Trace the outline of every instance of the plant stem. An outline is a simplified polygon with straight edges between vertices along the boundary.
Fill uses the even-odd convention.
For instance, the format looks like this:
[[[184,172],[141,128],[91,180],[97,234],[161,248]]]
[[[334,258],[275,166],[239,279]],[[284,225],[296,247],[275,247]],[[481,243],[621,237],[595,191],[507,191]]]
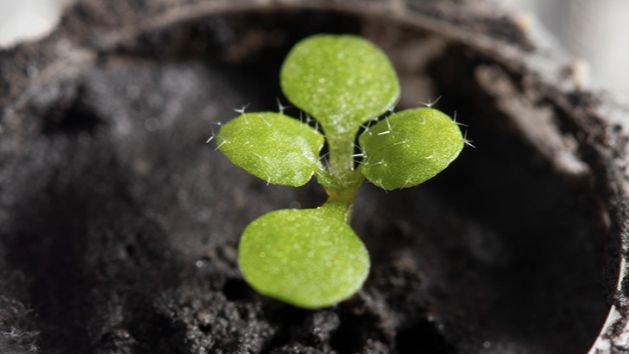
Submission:
[[[361,174],[354,170],[354,142],[353,135],[335,133],[337,134],[328,134],[329,162],[328,168],[331,176],[335,179],[338,184],[350,188],[362,182]]]
[[[341,190],[329,189],[325,189],[328,194],[328,198],[325,203],[320,207],[330,213],[342,218],[346,223],[350,223],[352,208],[357,191],[360,186],[360,183],[350,188]]]
[[[349,136],[334,134],[328,138],[330,161],[330,171],[332,175],[340,179],[350,173],[353,169],[353,159],[352,155],[354,150],[353,141]]]
[[[324,186],[328,195],[328,199],[320,209],[341,218],[348,224],[351,218],[351,211],[357,191],[364,180],[364,178],[360,172],[354,169],[354,135],[357,129],[349,129],[343,132],[332,129],[331,130],[323,129],[327,131],[327,138],[329,153],[329,162],[327,170],[334,183]]]

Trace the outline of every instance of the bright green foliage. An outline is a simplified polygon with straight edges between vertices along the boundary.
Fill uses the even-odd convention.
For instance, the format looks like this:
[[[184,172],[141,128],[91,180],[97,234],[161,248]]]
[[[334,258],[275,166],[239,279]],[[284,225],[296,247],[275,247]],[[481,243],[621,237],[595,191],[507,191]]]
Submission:
[[[267,112],[261,113],[243,114],[223,126],[218,137],[219,149],[229,158],[231,162],[252,174],[270,183],[282,185],[301,186],[308,182],[319,165],[319,154],[324,142],[324,138],[320,133],[309,126],[280,113]]]
[[[282,89],[291,102],[316,118],[323,126],[327,134],[349,132],[353,134],[363,122],[377,117],[395,104],[399,96],[400,90],[396,74],[385,54],[371,43],[359,37],[350,35],[315,35],[300,42],[291,50],[283,65],[280,76]]]
[[[249,284],[261,293],[303,308],[316,308],[335,304],[349,297],[361,287],[368,274],[369,266],[369,257],[366,249],[349,225],[340,218],[330,215],[324,208],[303,210],[293,209],[281,210],[268,213],[252,222],[245,230],[239,248],[240,268]]]
[[[374,184],[386,190],[413,187],[433,177],[444,169],[458,156],[464,145],[464,140],[457,124],[446,115],[436,109],[428,108],[419,108],[406,110],[392,115],[372,127],[361,135],[359,140],[366,157],[361,167],[362,172],[367,179]]]
[[[355,138],[361,125],[392,109],[399,96],[399,84],[392,66],[383,52],[368,41],[352,35],[316,35],[303,40],[294,47],[283,64],[280,76],[282,89],[292,103],[313,117],[322,125],[325,137],[308,125],[280,113],[262,113],[242,114],[222,127],[217,140],[218,147],[236,165],[269,183],[297,186],[307,183],[314,173],[329,196],[324,205],[316,209],[274,211],[255,220],[245,230],[239,246],[239,266],[247,282],[261,293],[300,307],[312,309],[336,304],[358,291],[367,277],[369,266],[369,257],[365,247],[349,225],[354,197],[365,178],[386,190],[415,186],[434,176],[450,164],[462,149],[464,142],[458,127],[448,116],[432,108],[411,109],[392,114],[363,133],[359,139],[364,159],[358,169],[354,170]],[[319,154],[325,140],[328,144],[329,159],[326,165],[321,164]]]

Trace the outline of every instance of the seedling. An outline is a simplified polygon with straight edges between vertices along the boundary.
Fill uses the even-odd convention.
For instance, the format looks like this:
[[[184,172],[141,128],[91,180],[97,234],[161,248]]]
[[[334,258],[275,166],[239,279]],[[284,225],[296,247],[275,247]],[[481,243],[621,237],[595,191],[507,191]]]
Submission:
[[[303,308],[318,308],[333,305],[349,297],[359,290],[368,275],[370,263],[366,248],[349,225],[352,205],[357,191],[365,179],[386,190],[414,187],[431,178],[447,167],[458,155],[465,144],[457,123],[441,112],[428,106],[392,113],[400,94],[399,83],[393,67],[383,52],[367,40],[351,35],[315,35],[302,40],[291,50],[282,66],[280,76],[282,90],[291,102],[317,121],[323,133],[305,122],[285,115],[282,105],[279,112],[242,113],[223,126],[216,140],[218,148],[237,166],[269,183],[299,187],[305,184],[314,176],[327,192],[328,200],[317,209],[289,209],[270,212],[258,218],[246,227],[239,246],[239,266],[247,282],[260,293]],[[328,145],[329,155],[325,160],[320,155],[325,141]],[[363,131],[358,138],[360,151],[356,149],[355,139],[362,126]],[[387,117],[376,122],[383,114]]]

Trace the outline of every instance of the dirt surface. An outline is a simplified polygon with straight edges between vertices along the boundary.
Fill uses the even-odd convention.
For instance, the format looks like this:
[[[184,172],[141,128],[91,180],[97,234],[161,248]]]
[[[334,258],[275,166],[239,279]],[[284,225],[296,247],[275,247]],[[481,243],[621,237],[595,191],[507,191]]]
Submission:
[[[59,29],[48,39],[0,53],[0,353],[585,353],[595,341],[613,304],[624,315],[624,294],[616,291],[626,207],[623,170],[626,128],[617,122],[629,116],[606,97],[579,89],[579,81],[560,57],[544,57],[545,46],[516,18],[498,14],[475,2],[454,1],[394,2],[312,2],[302,7],[299,2],[144,1],[116,0],[112,6],[96,0],[82,2],[68,11]],[[363,34],[380,45],[391,56],[402,80],[402,108],[442,96],[437,107],[464,123],[475,148],[466,148],[452,167],[427,184],[410,190],[386,193],[367,185],[360,190],[352,223],[370,251],[373,267],[363,290],[349,300],[329,309],[307,312],[258,295],[242,279],[236,264],[236,245],[245,224],[269,210],[318,206],[326,197],[315,183],[299,189],[269,186],[233,166],[205,140],[243,104],[251,111],[276,110],[279,65],[292,45],[307,34],[322,32]],[[625,323],[621,316],[604,336],[613,350],[623,349],[617,335]]]

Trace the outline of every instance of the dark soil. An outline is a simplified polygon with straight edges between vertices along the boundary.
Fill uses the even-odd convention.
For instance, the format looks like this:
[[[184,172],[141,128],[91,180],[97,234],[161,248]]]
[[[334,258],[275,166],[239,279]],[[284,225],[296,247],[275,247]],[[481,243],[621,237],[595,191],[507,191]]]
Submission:
[[[598,178],[595,151],[579,145],[587,140],[565,111],[544,94],[531,99],[524,76],[480,50],[402,21],[323,10],[255,10],[196,16],[113,38],[105,29],[134,18],[112,18],[113,25],[92,20],[105,13],[95,0],[70,10],[59,30],[49,40],[2,53],[3,103],[0,119],[0,347],[1,353],[457,353],[585,353],[595,340],[609,311],[618,263],[614,221],[600,211],[609,193]],[[237,267],[235,249],[242,230],[252,219],[274,209],[318,206],[326,197],[315,183],[300,189],[270,186],[231,165],[206,139],[219,128],[216,123],[234,117],[233,109],[249,103],[248,111],[276,110],[279,66],[288,50],[300,37],[319,32],[361,33],[380,44],[392,58],[400,74],[404,95],[400,106],[415,106],[441,95],[437,107],[466,124],[476,148],[467,148],[449,170],[416,189],[387,193],[366,185],[360,192],[352,223],[370,251],[373,267],[363,290],[351,299],[332,308],[316,311],[301,310],[258,295],[243,281]],[[17,57],[23,54],[33,63],[49,61],[50,47],[65,37],[86,45],[88,62],[51,79],[19,80]],[[541,144],[515,117],[549,113],[553,137],[576,144],[561,165]],[[528,51],[533,45],[503,17],[503,24],[460,20],[455,26],[471,26]],[[513,114],[511,95],[530,105]],[[583,105],[589,95],[577,93],[572,99]],[[141,1],[128,1],[128,6],[141,8]],[[17,94],[23,81],[29,94]]]

